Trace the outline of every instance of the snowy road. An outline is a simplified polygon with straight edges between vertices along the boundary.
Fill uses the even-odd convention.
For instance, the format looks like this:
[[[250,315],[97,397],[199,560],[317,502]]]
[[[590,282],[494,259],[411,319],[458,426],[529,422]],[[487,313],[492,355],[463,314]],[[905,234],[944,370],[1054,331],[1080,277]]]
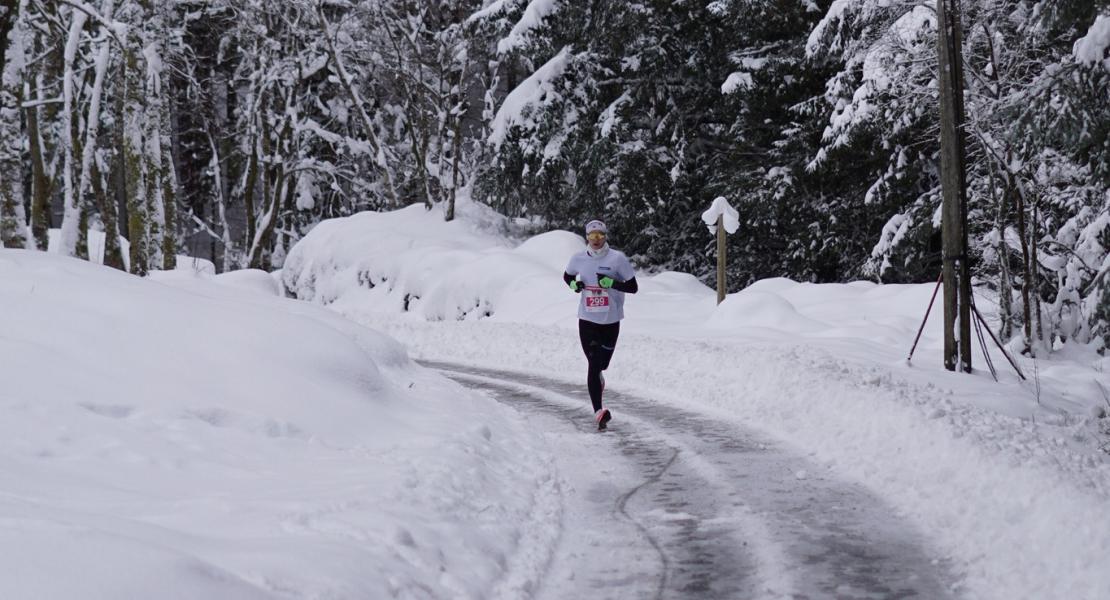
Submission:
[[[903,523],[884,502],[859,485],[827,477],[827,469],[790,450],[734,425],[609,390],[605,399],[615,416],[609,433],[595,432],[583,387],[548,379],[442,363],[423,363],[520,411],[551,444],[561,482],[562,521],[547,563],[536,565],[534,598],[550,598],[916,598],[931,599],[952,597],[953,579],[919,534]]]

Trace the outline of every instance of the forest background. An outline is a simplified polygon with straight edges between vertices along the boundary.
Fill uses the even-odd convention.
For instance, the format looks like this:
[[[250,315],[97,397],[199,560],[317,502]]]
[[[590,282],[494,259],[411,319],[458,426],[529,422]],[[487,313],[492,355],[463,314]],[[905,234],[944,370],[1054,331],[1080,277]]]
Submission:
[[[716,246],[698,217],[716,196],[725,196],[741,213],[741,231],[728,239],[732,290],[768,276],[823,283],[867,278],[885,282],[934,282],[941,271],[936,3],[898,0],[204,0],[0,0],[0,236],[4,246],[46,249],[54,227],[56,252],[89,258],[89,230],[106,233],[93,259],[138,274],[173,267],[177,253],[212,258],[219,270],[280,268],[289,248],[322,219],[422,203],[452,220],[456,199],[474,198],[515,219],[524,234],[558,227],[576,231],[591,217],[608,221],[613,239],[644,270],[683,270],[709,280]],[[1070,341],[1107,347],[1110,331],[1110,0],[963,0],[963,25],[970,248],[978,290],[999,304],[997,329],[1031,353]]]

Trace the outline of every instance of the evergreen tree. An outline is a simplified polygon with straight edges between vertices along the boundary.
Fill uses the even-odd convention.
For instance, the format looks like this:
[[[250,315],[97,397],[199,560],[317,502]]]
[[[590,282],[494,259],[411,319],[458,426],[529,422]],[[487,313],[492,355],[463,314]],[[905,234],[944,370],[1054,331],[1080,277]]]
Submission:
[[[173,267],[178,245],[216,260],[219,269],[279,267],[289,246],[324,218],[420,203],[451,218],[460,190],[538,228],[578,229],[592,217],[608,219],[614,240],[642,266],[711,275],[715,250],[698,217],[713,198],[723,195],[741,211],[742,230],[729,238],[733,286],[776,275],[821,282],[868,278],[889,282],[932,282],[940,271],[936,19],[932,2],[752,0],[559,2],[550,0],[352,0],[344,2],[243,0],[0,0],[0,97],[0,236],[6,246],[46,248],[48,228],[61,224],[61,251],[84,257],[89,229],[106,235],[104,262],[137,273]],[[1093,341],[1110,334],[1105,316],[1110,218],[1110,72],[1107,61],[1110,0],[966,0],[964,14],[970,237],[977,278],[997,292],[1003,337],[1020,334],[1031,352],[1062,340]],[[121,255],[120,229],[130,243],[129,261]]]

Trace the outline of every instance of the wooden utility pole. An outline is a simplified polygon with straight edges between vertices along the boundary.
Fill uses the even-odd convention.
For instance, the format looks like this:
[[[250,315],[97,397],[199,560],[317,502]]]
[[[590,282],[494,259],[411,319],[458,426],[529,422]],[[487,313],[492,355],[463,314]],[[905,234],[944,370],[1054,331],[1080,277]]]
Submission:
[[[937,0],[941,147],[943,277],[944,285],[944,363],[947,370],[955,370],[958,361],[960,370],[971,373],[971,297],[968,246],[966,226],[967,218],[964,123],[965,117],[963,96],[964,82],[962,71],[962,41],[960,9],[960,0]],[[959,317],[957,348],[956,321]]]
[[[720,304],[725,298],[727,290],[726,277],[727,254],[726,233],[724,223],[724,215],[720,214],[717,220],[717,255],[718,260],[717,267],[717,303]]]

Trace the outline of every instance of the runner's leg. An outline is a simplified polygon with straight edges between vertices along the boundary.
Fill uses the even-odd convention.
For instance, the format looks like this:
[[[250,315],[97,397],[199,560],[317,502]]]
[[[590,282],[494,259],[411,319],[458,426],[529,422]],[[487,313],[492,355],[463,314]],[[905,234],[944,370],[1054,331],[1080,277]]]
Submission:
[[[594,412],[601,408],[601,391],[602,387],[600,377],[601,369],[597,368],[598,362],[598,352],[601,345],[598,328],[602,326],[585,320],[579,320],[580,339],[583,350],[588,362],[587,384]]]
[[[600,340],[597,353],[597,363],[598,379],[600,386],[598,394],[599,398],[598,407],[602,403],[600,399],[604,397],[605,381],[603,371],[608,368],[615,349],[616,344],[619,334],[619,322],[601,326],[599,333]]]
[[[581,342],[588,361],[587,383],[594,411],[600,410],[602,406],[602,397],[604,386],[601,372],[609,366],[619,333],[619,323],[601,325],[580,319],[579,325]]]
[[[602,350],[603,360],[600,365],[600,370],[604,371],[608,368],[616,346],[619,335],[620,326],[619,322],[601,326],[600,337],[600,349]]]

